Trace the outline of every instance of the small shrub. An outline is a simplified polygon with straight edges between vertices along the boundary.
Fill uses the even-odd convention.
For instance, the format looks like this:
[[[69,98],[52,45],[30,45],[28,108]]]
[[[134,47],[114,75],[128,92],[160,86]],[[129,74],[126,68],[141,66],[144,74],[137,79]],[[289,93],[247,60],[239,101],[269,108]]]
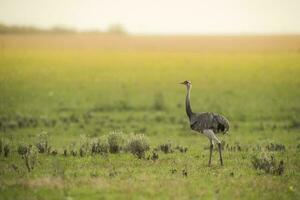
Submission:
[[[3,150],[3,142],[1,138],[0,140],[0,156],[2,154]]]
[[[70,154],[75,157],[77,156],[76,143],[71,143],[69,150],[70,148]]]
[[[240,144],[236,142],[234,145],[232,145],[226,144],[226,146],[224,141],[223,145],[221,142],[221,147],[223,150],[225,145],[227,151],[235,151],[233,152],[238,151],[242,151],[242,148]],[[219,148],[215,148],[216,152],[218,149]]]
[[[177,150],[182,153],[186,153],[188,149],[187,147],[184,147],[180,145],[178,145],[174,148]]]
[[[18,149],[17,150],[18,154],[22,156],[23,160],[24,159],[26,154],[27,154],[29,150],[29,146],[23,143],[22,143],[18,145]]]
[[[129,140],[127,144],[127,145],[126,149],[130,152],[135,155],[140,159],[145,157],[145,152],[149,150],[150,149],[149,142],[148,138],[146,137],[142,134],[138,134],[136,135],[132,135]]]
[[[59,152],[55,149],[51,151],[51,155],[56,156],[58,153]]]
[[[39,153],[46,153],[46,152],[50,153],[51,147],[49,145],[49,139],[48,134],[47,132],[43,132],[37,136],[37,141],[35,145],[37,148]]]
[[[28,145],[26,154],[24,155],[26,168],[27,168],[28,172],[31,172],[33,170],[37,163],[38,151],[38,150],[31,145]]]
[[[257,157],[256,155],[252,157],[252,164],[255,169],[262,170],[266,173],[272,174],[275,175],[282,175],[284,172],[285,167],[284,164],[283,160],[282,160],[278,163],[273,155],[262,154],[264,155]]]
[[[64,156],[67,157],[68,155],[67,149],[64,149]]]
[[[8,157],[10,150],[10,148],[8,144],[5,144],[3,149],[4,151],[4,156],[7,157]]]
[[[84,157],[86,155],[86,151],[81,147],[79,150],[79,153],[80,157]]]
[[[186,168],[182,170],[182,175],[186,177],[188,176],[188,172]]]
[[[115,132],[111,132],[108,136],[109,152],[112,153],[118,153],[122,150],[124,143],[125,139],[124,141],[124,136],[122,132],[118,132],[114,131]]]
[[[157,152],[153,151],[152,153],[151,160],[155,161],[159,159],[159,154]]]
[[[89,152],[90,148],[90,141],[85,135],[81,135],[80,138],[80,144],[79,153],[81,157],[82,157],[86,156]]]
[[[272,151],[285,151],[285,145],[281,144],[271,143],[267,145],[266,148],[267,150]]]
[[[107,137],[104,136],[93,140],[91,146],[91,150],[92,154],[104,154],[109,152],[109,146]]]
[[[77,151],[73,149],[70,151],[72,156],[76,157],[77,155]]]
[[[172,175],[173,174],[177,173],[177,169],[176,168],[172,168],[170,171]]]
[[[167,154],[168,153],[173,153],[174,151],[172,147],[172,145],[169,141],[169,143],[161,144],[159,147],[159,149],[163,152]]]

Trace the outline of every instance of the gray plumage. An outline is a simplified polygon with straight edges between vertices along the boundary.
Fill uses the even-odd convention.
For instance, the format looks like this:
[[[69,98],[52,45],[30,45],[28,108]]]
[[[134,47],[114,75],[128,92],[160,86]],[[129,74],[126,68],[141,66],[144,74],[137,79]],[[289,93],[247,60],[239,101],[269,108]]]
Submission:
[[[223,133],[225,134],[229,129],[229,124],[228,120],[224,117],[216,113],[208,112],[204,112],[206,113],[192,113],[190,120],[190,126],[192,130],[200,132],[203,132],[203,130],[208,129],[214,130],[212,131],[215,133]]]
[[[189,81],[185,81],[181,84],[183,84],[187,86],[186,104],[186,112],[190,122],[190,126],[192,130],[202,133],[209,138],[210,144],[210,153],[209,166],[211,163],[211,158],[213,146],[213,141],[217,142],[219,149],[220,159],[221,165],[223,165],[223,161],[221,151],[221,143],[215,135],[215,134],[220,133],[224,133],[224,134],[229,131],[229,121],[223,116],[219,114],[211,112],[195,113],[192,110],[190,100],[191,82]]]

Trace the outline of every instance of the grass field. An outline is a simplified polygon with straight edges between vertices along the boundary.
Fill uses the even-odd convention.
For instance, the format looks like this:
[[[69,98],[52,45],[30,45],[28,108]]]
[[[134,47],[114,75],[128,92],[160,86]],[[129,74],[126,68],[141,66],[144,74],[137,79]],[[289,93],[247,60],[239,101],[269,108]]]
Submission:
[[[300,36],[171,36],[118,36],[79,34],[75,35],[45,35],[0,35],[0,135],[2,143],[7,145],[10,151],[6,158],[1,151],[0,160],[0,199],[259,199],[300,199],[300,40]],[[212,166],[208,168],[209,144],[207,138],[190,130],[188,120],[185,113],[185,101],[186,87],[177,83],[190,79],[193,84],[191,98],[193,110],[198,112],[209,111],[221,113],[229,119],[231,126],[230,133],[219,138],[225,142],[224,152],[224,166],[220,167],[217,151],[214,152]],[[64,156],[64,149],[79,148],[82,143],[108,134],[113,131],[123,131],[127,140],[129,133],[142,133],[149,139],[150,149],[143,160],[127,152],[90,155]],[[28,172],[24,159],[16,152],[20,143],[36,145],[38,135],[47,132],[51,149],[57,151],[57,156],[52,153],[38,153],[34,169]],[[253,165],[253,157],[263,155],[268,156],[273,155],[278,162],[282,160],[284,164],[284,174],[278,175],[255,169]],[[170,154],[158,150],[158,159],[152,159],[154,148],[170,142],[173,147],[180,145],[189,149],[184,153],[176,150]],[[270,148],[271,143],[280,146],[284,145],[284,149]]]

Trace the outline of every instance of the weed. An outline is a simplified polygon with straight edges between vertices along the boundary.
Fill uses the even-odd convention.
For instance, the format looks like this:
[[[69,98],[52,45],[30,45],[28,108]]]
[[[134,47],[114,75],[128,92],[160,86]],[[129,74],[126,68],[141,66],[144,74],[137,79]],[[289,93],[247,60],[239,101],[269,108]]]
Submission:
[[[4,156],[7,157],[8,157],[8,156],[10,152],[10,148],[8,144],[5,144],[3,149],[4,151]]]
[[[38,150],[31,145],[28,145],[26,153],[24,156],[25,160],[25,164],[28,171],[29,172],[31,172],[34,168],[37,163],[38,151]]]
[[[80,138],[80,144],[79,153],[81,157],[83,157],[87,155],[88,153],[89,155],[90,145],[90,141],[85,135],[81,135]]]
[[[124,143],[125,139],[124,141],[124,136],[122,132],[112,131],[114,132],[109,133],[108,137],[109,151],[111,153],[119,153],[123,148]]]
[[[39,153],[46,153],[46,152],[50,153],[51,147],[50,145],[49,147],[49,139],[48,134],[47,132],[43,132],[37,136],[37,140],[36,144],[35,144],[37,148]]]
[[[19,155],[21,155],[24,160],[26,154],[27,154],[29,150],[29,146],[23,143],[20,143],[18,146],[18,147],[17,151]]]
[[[51,155],[53,155],[54,156],[58,154],[58,151],[55,149],[51,151]]]
[[[173,174],[177,173],[177,169],[173,168],[170,170],[171,174]]]
[[[189,176],[188,175],[188,172],[186,168],[185,167],[182,171],[182,175],[185,177]]]
[[[187,147],[184,147],[180,145],[178,145],[174,148],[177,150],[182,153],[186,153],[188,149]]]
[[[267,145],[266,148],[267,150],[272,151],[285,151],[285,146],[282,144],[271,143]]]
[[[72,142],[74,143],[71,143],[70,148],[70,154],[75,157],[77,156],[76,143]]]
[[[2,154],[3,150],[3,141],[4,140],[0,139],[0,156]]]
[[[159,146],[159,149],[163,152],[167,154],[168,153],[173,153],[174,151],[172,147],[172,145],[169,141],[168,143],[162,144]]]
[[[67,149],[65,147],[64,152],[65,153],[63,153],[66,158],[68,155]]]
[[[278,163],[275,158],[274,155],[269,155],[265,153],[264,154],[260,156],[256,156],[256,155],[252,157],[252,164],[255,169],[262,170],[266,173],[269,173],[275,175],[282,175],[284,172],[285,168],[283,160],[282,160]]]
[[[151,160],[155,161],[159,159],[159,154],[157,152],[153,151],[151,156]]]
[[[138,134],[136,135],[132,135],[128,141],[126,148],[126,150],[137,156],[140,159],[145,157],[145,152],[149,150],[150,148],[149,143],[149,139],[142,134]]]
[[[109,152],[109,147],[108,140],[106,136],[102,136],[102,137],[92,140],[91,146],[91,150],[92,154],[104,154]]]

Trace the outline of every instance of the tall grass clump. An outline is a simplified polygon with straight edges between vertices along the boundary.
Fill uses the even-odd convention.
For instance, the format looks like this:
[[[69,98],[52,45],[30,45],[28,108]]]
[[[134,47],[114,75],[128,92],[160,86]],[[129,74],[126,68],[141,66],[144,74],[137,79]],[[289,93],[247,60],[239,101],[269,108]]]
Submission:
[[[134,155],[138,157],[140,159],[145,158],[145,153],[150,149],[149,140],[147,137],[142,134],[139,134],[135,135],[131,135],[126,146],[126,150],[130,152]]]
[[[44,153],[48,152],[49,153],[51,149],[51,146],[49,144],[49,137],[47,132],[43,132],[37,136],[37,140],[35,144],[35,145],[37,148],[39,153]]]
[[[33,170],[37,163],[38,151],[38,149],[32,145],[30,144],[28,145],[24,143],[20,143],[18,146],[17,150],[18,154],[22,156],[22,159],[24,159],[25,165],[29,173],[30,172]]]
[[[111,153],[119,153],[123,148],[125,142],[124,135],[122,132],[114,131],[110,133],[109,133],[108,137],[107,141],[108,139],[109,151]]]
[[[79,153],[81,157],[86,156],[88,153],[89,155],[90,146],[90,142],[89,137],[88,139],[85,135],[81,135],[80,138],[80,144]]]
[[[285,168],[283,160],[282,160],[278,162],[273,154],[268,154],[264,153],[260,155],[254,155],[252,158],[252,164],[254,168],[258,170],[262,170],[266,173],[276,175],[282,175],[284,172]]]
[[[103,137],[93,139],[91,142],[91,150],[92,154],[105,154],[109,152],[109,145],[107,136],[101,136]]]
[[[23,160],[24,159],[26,154],[27,154],[29,150],[28,145],[27,145],[24,143],[20,143],[19,145],[18,143],[18,147],[17,150],[18,154],[22,156]]]
[[[4,140],[0,139],[0,156],[2,154],[3,150],[3,141]]]
[[[8,157],[8,156],[10,152],[10,146],[8,141],[4,139],[0,139],[0,156],[3,152],[4,157]]]

